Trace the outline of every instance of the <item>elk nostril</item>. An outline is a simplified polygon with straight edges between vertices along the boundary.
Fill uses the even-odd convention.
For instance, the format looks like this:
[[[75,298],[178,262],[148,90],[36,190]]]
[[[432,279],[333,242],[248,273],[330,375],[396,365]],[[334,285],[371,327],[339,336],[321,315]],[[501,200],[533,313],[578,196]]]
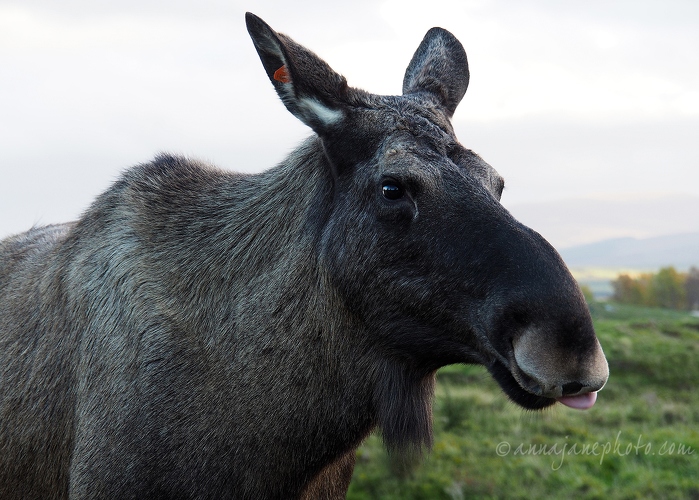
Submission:
[[[581,383],[577,382],[569,382],[571,383],[564,384],[562,387],[562,395],[564,396],[578,393],[584,386]]]

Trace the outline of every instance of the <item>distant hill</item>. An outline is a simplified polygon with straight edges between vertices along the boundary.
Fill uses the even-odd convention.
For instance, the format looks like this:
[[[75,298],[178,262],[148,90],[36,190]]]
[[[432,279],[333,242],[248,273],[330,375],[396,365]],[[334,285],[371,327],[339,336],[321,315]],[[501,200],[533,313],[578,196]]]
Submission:
[[[699,232],[679,234],[640,239],[627,237],[610,239],[595,243],[580,245],[559,250],[567,265],[572,268],[593,268],[654,270],[671,265],[679,269],[687,269],[692,266],[699,267]]]
[[[592,247],[588,251],[597,248],[602,256],[609,250],[631,252],[634,243],[627,239],[625,244],[620,238],[652,238],[657,236],[674,235],[699,232],[699,197],[681,194],[645,195],[591,198],[519,204],[506,206],[516,218],[541,234],[559,250],[598,241],[609,240],[604,248]],[[675,242],[681,246],[691,243],[686,235]],[[650,246],[656,243],[647,242]]]

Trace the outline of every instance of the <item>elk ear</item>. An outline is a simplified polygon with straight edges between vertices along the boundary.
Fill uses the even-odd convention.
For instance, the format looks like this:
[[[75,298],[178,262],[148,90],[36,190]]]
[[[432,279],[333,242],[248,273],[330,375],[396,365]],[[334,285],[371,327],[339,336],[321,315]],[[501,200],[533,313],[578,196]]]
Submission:
[[[289,111],[320,135],[339,125],[344,119],[344,103],[348,87],[345,78],[333,71],[327,63],[310,51],[284,35],[276,32],[260,18],[249,12],[246,15],[246,26],[267,74],[278,94]]]
[[[455,109],[465,94],[469,81],[469,73],[467,57],[464,49],[460,42],[449,32],[441,28],[433,28],[428,31],[413,57],[406,71],[403,83],[403,94],[428,93],[436,97],[445,108],[449,117],[453,116]]]

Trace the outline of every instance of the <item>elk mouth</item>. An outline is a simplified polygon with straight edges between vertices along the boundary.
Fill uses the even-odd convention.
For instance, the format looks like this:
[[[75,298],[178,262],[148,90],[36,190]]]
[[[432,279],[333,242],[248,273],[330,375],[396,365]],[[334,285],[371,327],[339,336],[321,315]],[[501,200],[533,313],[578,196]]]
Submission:
[[[511,372],[509,367],[496,358],[494,361],[486,366],[491,375],[500,386],[504,393],[515,403],[524,408],[532,410],[539,410],[551,406],[557,402],[557,399],[538,395],[522,387],[525,385],[533,389],[536,383],[529,377],[518,369],[517,377]]]
[[[515,403],[527,409],[536,410],[545,408],[558,402],[574,409],[583,410],[591,408],[595,404],[597,397],[597,392],[605,385],[608,375],[607,363],[600,348],[596,353],[596,363],[591,364],[596,369],[586,377],[579,378],[566,376],[563,369],[559,368],[558,376],[536,377],[526,370],[531,368],[527,360],[527,353],[515,346],[509,358],[509,363],[504,362],[508,359],[499,356],[486,366],[505,394]],[[558,380],[552,384],[550,380]],[[542,382],[547,379],[549,383]],[[600,343],[596,342],[598,348]]]

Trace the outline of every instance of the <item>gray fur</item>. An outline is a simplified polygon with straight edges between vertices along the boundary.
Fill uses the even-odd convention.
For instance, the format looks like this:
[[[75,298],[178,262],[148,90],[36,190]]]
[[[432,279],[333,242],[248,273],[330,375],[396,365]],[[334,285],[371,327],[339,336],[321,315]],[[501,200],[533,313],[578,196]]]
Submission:
[[[33,229],[0,242],[0,499],[191,498],[343,498],[349,484],[357,446],[378,425],[388,447],[396,452],[427,449],[431,442],[431,402],[436,369],[454,362],[484,363],[514,401],[533,409],[556,401],[520,388],[509,373],[513,338],[534,328],[564,352],[585,359],[596,341],[581,294],[554,250],[537,234],[515,221],[499,203],[502,181],[492,167],[457,143],[448,120],[466,88],[467,65],[462,46],[445,30],[431,29],[409,66],[403,96],[376,96],[350,87],[318,57],[248,13],[248,27],[265,69],[287,108],[317,132],[278,166],[256,176],[232,173],[183,158],[164,155],[129,170],[74,223]],[[400,199],[387,199],[382,192],[390,182],[405,190]],[[292,81],[274,81],[274,71],[285,64]],[[339,113],[340,121],[328,120],[327,109]],[[309,98],[321,106],[305,106]]]

